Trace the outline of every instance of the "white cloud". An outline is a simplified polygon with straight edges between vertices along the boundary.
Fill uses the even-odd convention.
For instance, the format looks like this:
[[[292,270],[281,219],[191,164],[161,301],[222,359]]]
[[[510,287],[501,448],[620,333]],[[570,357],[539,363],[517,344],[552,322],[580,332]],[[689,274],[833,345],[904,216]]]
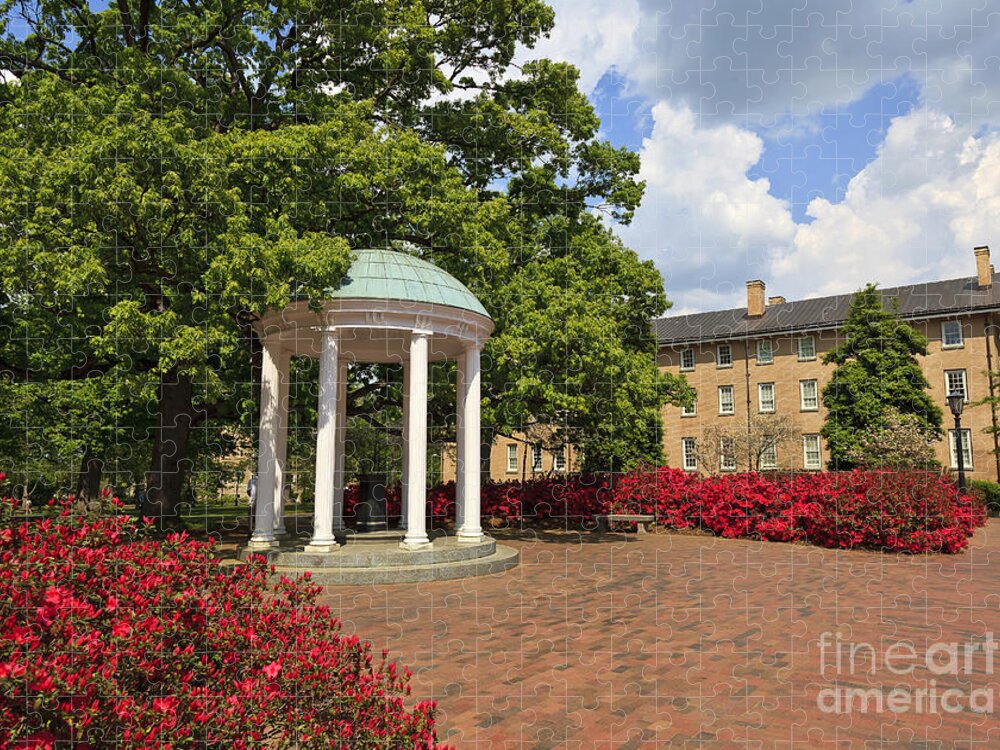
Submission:
[[[664,4],[661,0],[641,0],[640,18],[635,33],[644,54],[629,57],[627,73],[651,99],[683,102],[704,116],[737,117],[750,124],[767,126],[788,115],[807,115],[859,99],[873,85],[889,82],[907,73],[921,85],[924,104],[951,114],[961,122],[978,123],[1000,115],[1000,81],[996,51],[1000,45],[1000,0],[868,0],[804,0],[794,3],[735,0],[687,0]]]
[[[640,22],[639,0],[554,0],[549,0],[556,12],[555,26],[550,36],[540,40],[532,50],[519,50],[517,62],[546,57],[551,59],[568,61],[580,68],[580,89],[589,94],[610,67],[632,69],[634,57],[641,52],[632,38]]]
[[[740,0],[632,0],[622,5],[591,0],[555,0],[557,26],[552,38],[530,54],[569,60],[582,69],[582,87],[589,92],[607,69],[615,66],[651,104],[652,133],[642,144],[642,178],[647,181],[647,195],[631,227],[621,229],[623,240],[661,268],[676,313],[744,305],[744,281],[757,276],[768,281],[768,292],[794,298],[852,291],[868,281],[891,285],[974,274],[971,247],[1000,238],[1000,139],[988,130],[1000,117],[1000,0],[871,0],[802,0],[793,4]],[[786,202],[770,195],[768,180],[748,178],[748,171],[759,162],[764,143],[750,128],[782,140],[808,133],[816,113],[857,101],[876,84],[893,82],[905,74],[915,81],[921,94],[918,108],[893,120],[875,158],[851,180],[842,202],[814,199],[807,208],[811,223],[795,224]]]
[[[668,292],[676,304],[675,311],[724,305],[742,288],[748,268],[766,269],[768,258],[791,243],[796,230],[786,203],[769,194],[769,182],[765,179],[749,179],[746,171],[759,160],[764,145],[757,135],[730,124],[707,128],[699,127],[692,110],[660,102],[651,110],[654,123],[651,136],[643,141],[641,178],[647,182],[646,195],[632,225],[620,230],[624,240],[644,257],[654,259],[666,278]]]
[[[772,196],[766,179],[749,179],[747,172],[759,159],[763,144],[757,135],[733,125],[700,128],[692,111],[662,102],[653,108],[654,128],[642,148],[642,177],[647,183],[647,194],[632,226],[621,229],[622,238],[642,256],[653,259],[663,273],[675,313],[743,306],[745,280],[756,277],[766,279],[769,291],[792,299],[853,291],[871,280],[887,286],[974,274],[971,248],[1000,235],[1000,135],[975,136],[947,115],[921,108],[894,120],[875,159],[851,180],[843,202],[814,199],[807,208],[812,223],[795,225],[787,203]]]
[[[772,263],[773,280],[780,286],[791,287],[800,296],[850,291],[869,280],[886,285],[973,275],[972,247],[986,243],[1000,234],[1000,138],[990,134],[977,138],[947,115],[925,108],[894,119],[876,158],[850,181],[844,201],[837,203],[815,198],[807,209],[813,223],[798,226],[793,249]]]

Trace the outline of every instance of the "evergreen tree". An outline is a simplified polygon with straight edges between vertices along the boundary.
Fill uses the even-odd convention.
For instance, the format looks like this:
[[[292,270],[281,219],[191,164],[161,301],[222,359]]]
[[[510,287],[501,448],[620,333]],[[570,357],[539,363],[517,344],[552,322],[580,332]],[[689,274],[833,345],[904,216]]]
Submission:
[[[895,311],[886,309],[882,296],[874,284],[869,284],[854,296],[843,331],[847,339],[824,357],[824,363],[837,365],[832,378],[821,394],[828,413],[822,432],[828,443],[830,456],[829,467],[834,470],[853,469],[867,433],[884,428],[886,414],[911,415],[918,429],[938,440],[941,436],[942,412],[927,393],[929,384],[917,360],[917,355],[927,355],[927,339],[899,318]],[[893,299],[893,308],[899,304]]]

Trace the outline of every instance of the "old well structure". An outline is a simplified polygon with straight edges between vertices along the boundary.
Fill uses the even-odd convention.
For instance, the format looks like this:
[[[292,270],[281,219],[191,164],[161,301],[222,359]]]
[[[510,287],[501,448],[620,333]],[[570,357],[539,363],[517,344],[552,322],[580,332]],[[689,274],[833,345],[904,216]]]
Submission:
[[[330,290],[319,310],[300,300],[265,316],[255,325],[263,343],[257,498],[254,528],[246,551],[266,553],[280,567],[308,568],[328,582],[427,580],[501,571],[517,563],[516,551],[499,546],[483,533],[480,515],[480,380],[481,352],[494,327],[488,312],[469,290],[446,271],[413,255],[391,250],[359,250],[340,287]],[[343,511],[344,505],[348,365],[353,362],[402,364],[404,375],[402,480],[404,537],[379,544],[345,544]],[[285,540],[285,497],[289,375],[291,357],[317,357],[320,363],[314,514],[311,537],[302,544]],[[457,361],[456,426],[457,483],[455,533],[448,536],[429,537],[425,509],[427,452],[427,399],[429,363],[442,360]]]

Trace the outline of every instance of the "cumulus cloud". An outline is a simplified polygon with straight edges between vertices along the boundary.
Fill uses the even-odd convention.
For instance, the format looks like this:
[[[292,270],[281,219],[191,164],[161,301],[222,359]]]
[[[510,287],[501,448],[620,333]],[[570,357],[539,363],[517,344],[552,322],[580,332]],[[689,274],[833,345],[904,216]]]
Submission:
[[[581,67],[584,89],[589,91],[608,68],[615,67],[650,104],[651,134],[642,144],[642,178],[647,181],[647,195],[631,227],[621,228],[622,238],[642,255],[658,262],[677,313],[743,305],[747,278],[767,279],[769,292],[793,298],[851,291],[870,280],[890,285],[973,274],[971,247],[995,240],[1000,224],[1000,68],[1000,0],[870,0],[802,0],[793,4],[740,0],[629,0],[623,5],[586,0],[555,0],[558,28],[538,53],[569,60]],[[905,74],[919,86],[919,106],[893,119],[875,158],[851,179],[843,200],[814,199],[808,206],[808,221],[796,225],[787,202],[771,195],[769,181],[748,174],[760,160],[765,138],[794,139],[811,132],[816,116],[858,101],[875,86],[895,81]]]
[[[622,229],[623,239],[644,257],[654,259],[665,276],[676,310],[705,309],[732,299],[745,280],[748,267],[764,273],[770,258],[789,246],[796,232],[787,203],[771,195],[767,178],[750,179],[746,173],[759,159],[764,145],[757,135],[731,124],[700,128],[692,110],[660,102],[652,108],[653,126],[651,136],[643,141],[641,178],[647,182],[646,196],[631,226]]]
[[[798,226],[792,248],[771,263],[774,280],[803,296],[850,291],[869,279],[886,285],[971,275],[975,272],[971,252],[974,245],[987,243],[1000,233],[1000,139],[994,133],[977,137],[947,114],[922,108],[894,120],[875,159],[851,179],[844,200],[836,204],[821,198],[812,201],[807,210],[813,222]]]
[[[665,4],[660,0],[641,0],[639,19],[633,34],[646,54],[629,57],[627,73],[652,100],[682,101],[705,116],[738,117],[751,124],[765,126],[788,115],[807,115],[856,100],[875,84],[890,82],[905,74],[914,76],[922,88],[925,104],[976,124],[999,115],[1000,89],[1000,0],[915,0],[909,3],[898,0],[804,0],[794,3],[735,0],[690,0]]]
[[[757,277],[767,280],[770,291],[792,299],[853,291],[870,280],[886,286],[974,274],[971,248],[1000,235],[1000,136],[989,133],[977,137],[950,116],[923,108],[894,119],[875,159],[851,179],[843,202],[815,199],[808,206],[809,223],[795,224],[787,203],[770,194],[767,179],[747,177],[764,146],[756,134],[731,124],[700,128],[692,110],[662,102],[653,107],[654,126],[641,151],[647,194],[632,226],[621,229],[623,239],[641,255],[658,263],[677,313],[744,305],[744,281]]]
[[[556,12],[556,24],[550,36],[539,41],[532,50],[519,50],[518,62],[545,57],[552,59],[569,61],[580,69],[580,89],[589,94],[607,70],[614,67],[624,70],[632,70],[637,55],[641,53],[633,39],[641,21],[639,0],[618,0],[611,2],[604,0],[549,0]]]

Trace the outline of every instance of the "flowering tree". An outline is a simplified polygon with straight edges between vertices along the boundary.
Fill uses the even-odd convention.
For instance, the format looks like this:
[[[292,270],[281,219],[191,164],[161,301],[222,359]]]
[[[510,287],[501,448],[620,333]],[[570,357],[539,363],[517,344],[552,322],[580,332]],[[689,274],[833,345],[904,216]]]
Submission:
[[[121,515],[91,521],[71,517],[66,510],[58,519],[15,523],[13,504],[5,500],[0,516],[0,645],[0,747],[91,748],[102,746],[165,748],[305,748],[436,748],[432,703],[424,702],[409,710],[404,704],[410,673],[354,636],[345,636],[330,611],[316,602],[321,589],[305,579],[269,584],[266,567],[259,561],[227,572],[212,556],[211,545],[172,533],[162,543],[146,536],[141,526]]]
[[[872,426],[871,430],[860,436],[857,443],[848,449],[847,457],[855,465],[868,468],[898,468],[937,469],[941,466],[935,456],[934,447],[936,440],[933,432],[927,428],[923,421],[911,414],[904,414],[888,406],[884,411],[880,423]]]
[[[697,443],[698,466],[708,474],[717,474],[723,471],[735,471],[739,470],[758,471],[769,467],[768,456],[776,461],[788,452],[783,450],[791,443],[799,439],[800,432],[786,416],[769,414],[757,414],[751,416],[747,424],[731,426],[714,426],[704,429]]]

